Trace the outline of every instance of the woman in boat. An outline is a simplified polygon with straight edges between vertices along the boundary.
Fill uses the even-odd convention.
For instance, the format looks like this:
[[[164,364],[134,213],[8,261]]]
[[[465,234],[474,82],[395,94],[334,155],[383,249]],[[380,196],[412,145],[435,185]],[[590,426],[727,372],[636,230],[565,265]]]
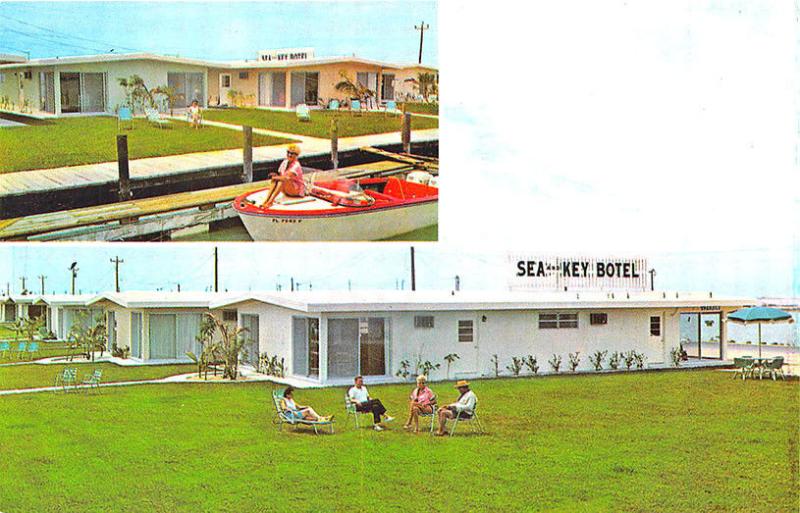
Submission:
[[[296,419],[301,419],[313,421],[328,421],[332,419],[333,415],[327,417],[321,416],[314,411],[310,406],[301,406],[296,404],[293,398],[293,394],[294,388],[290,386],[285,389],[283,394],[283,398],[280,402],[281,404],[281,408],[288,417]]]
[[[296,197],[301,197],[305,196],[305,185],[302,168],[298,160],[300,149],[296,144],[292,144],[287,149],[287,157],[281,164],[278,170],[278,176],[271,178],[271,189],[266,199],[261,206],[263,208],[270,208],[279,194],[282,192],[287,196]]]

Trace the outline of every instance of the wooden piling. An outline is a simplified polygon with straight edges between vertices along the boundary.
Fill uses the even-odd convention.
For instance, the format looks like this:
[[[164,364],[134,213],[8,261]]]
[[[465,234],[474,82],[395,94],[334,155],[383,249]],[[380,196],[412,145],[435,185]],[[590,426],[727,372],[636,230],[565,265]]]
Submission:
[[[127,135],[117,135],[117,148],[119,181],[118,182],[118,193],[119,201],[129,201],[132,197],[130,182],[129,161],[128,152]]]
[[[402,119],[402,128],[401,135],[403,152],[408,154],[411,153],[411,113],[405,112]]]
[[[252,131],[252,127],[248,126],[243,126],[243,163],[244,161],[242,180],[243,183],[249,183],[253,182],[253,150],[252,146],[253,142]]]
[[[338,170],[338,122],[336,118],[333,118],[331,124],[331,159],[333,166],[333,170]]]

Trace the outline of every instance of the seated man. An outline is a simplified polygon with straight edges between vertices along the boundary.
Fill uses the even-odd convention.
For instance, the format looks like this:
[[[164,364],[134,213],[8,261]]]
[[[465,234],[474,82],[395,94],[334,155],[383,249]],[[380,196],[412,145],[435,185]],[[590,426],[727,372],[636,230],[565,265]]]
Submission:
[[[455,419],[457,415],[460,418],[471,418],[474,413],[477,402],[477,396],[470,390],[468,381],[463,380],[457,382],[456,387],[461,395],[456,402],[445,406],[438,410],[439,428],[436,434],[438,436],[444,436],[446,423],[448,419]]]
[[[280,401],[282,410],[283,410],[287,417],[299,420],[301,419],[306,420],[320,422],[327,422],[333,419],[333,415],[329,416],[322,416],[318,414],[309,406],[301,406],[296,404],[293,398],[294,387],[288,386],[283,393],[283,399]]]
[[[390,422],[395,419],[388,415],[385,408],[379,399],[370,398],[367,389],[363,384],[363,376],[355,376],[355,386],[351,387],[348,392],[348,397],[350,402],[354,403],[358,412],[369,412],[373,414],[374,424],[374,430],[379,431],[385,430],[381,424],[381,416],[384,416],[386,422]]]

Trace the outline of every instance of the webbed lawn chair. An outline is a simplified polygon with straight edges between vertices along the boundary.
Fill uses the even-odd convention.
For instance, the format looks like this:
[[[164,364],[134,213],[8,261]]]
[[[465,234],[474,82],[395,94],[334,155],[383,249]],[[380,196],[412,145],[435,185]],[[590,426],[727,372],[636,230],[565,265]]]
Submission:
[[[57,387],[61,387],[62,391],[67,392],[70,386],[74,388],[77,384],[77,368],[65,368],[56,375],[54,386]]]
[[[35,353],[38,357],[39,351],[39,343],[37,342],[29,342],[28,345],[27,349],[27,353],[30,359],[32,360]]]
[[[99,386],[101,382],[102,376],[102,369],[95,369],[91,375],[83,380],[81,384],[86,391],[93,389],[97,389],[99,392]]]
[[[775,381],[778,376],[785,380],[786,378],[782,368],[784,364],[784,357],[779,356],[765,362],[763,368],[763,373],[771,377]]]
[[[11,350],[9,342],[0,342],[0,358],[1,358],[5,359],[8,354]]]
[[[165,128],[169,123],[169,121],[165,119],[162,119],[160,114],[157,109],[151,108],[146,108],[144,109],[147,120],[152,124],[155,124],[161,128]]]
[[[306,425],[311,426],[314,430],[315,434],[319,434],[318,428],[323,427],[328,427],[332,435],[334,432],[334,420],[315,421],[304,419],[298,419],[290,415],[281,408],[281,401],[283,398],[283,391],[277,390],[272,391],[272,397],[276,412],[276,416],[275,421],[278,425],[280,431],[282,431],[283,424],[288,424],[296,428],[299,425]]]
[[[748,376],[752,377],[754,369],[754,360],[746,358],[734,358],[734,371],[733,378],[736,379],[740,374],[742,380],[745,380]]]
[[[402,114],[402,111],[399,110],[395,101],[391,100],[390,100],[386,102],[385,111],[386,113],[391,114]]]
[[[296,108],[296,113],[298,121],[305,122],[311,122],[311,117],[309,107],[305,104],[299,104]]]
[[[420,413],[419,416],[421,418],[430,418],[430,434],[434,433],[437,416],[437,397],[434,395],[431,401],[432,411],[431,413]]]
[[[25,342],[20,342],[18,345],[17,354],[18,352],[18,358],[22,359],[25,355],[27,351],[27,343]]]
[[[477,402],[474,411],[470,414],[464,412],[457,414],[452,421],[452,425],[450,429],[449,436],[454,436],[458,423],[467,423],[472,427],[473,431],[483,434],[485,430],[477,414]]]
[[[331,99],[328,105],[328,110],[339,110],[340,106],[340,104],[338,100],[333,99],[332,101]]]
[[[131,109],[128,107],[120,107],[117,114],[118,122],[118,131],[122,130],[122,124],[126,122],[129,123],[128,129],[134,129],[134,124],[133,117]]]
[[[360,115],[362,107],[361,101],[359,100],[351,100],[350,105],[350,111],[356,113]]]
[[[354,418],[356,428],[359,429],[361,426],[360,420],[360,416],[364,414],[369,414],[371,419],[373,418],[371,412],[361,412],[357,410],[356,403],[350,400],[349,394],[345,393],[345,409],[347,414],[345,427],[349,422],[350,417]]]

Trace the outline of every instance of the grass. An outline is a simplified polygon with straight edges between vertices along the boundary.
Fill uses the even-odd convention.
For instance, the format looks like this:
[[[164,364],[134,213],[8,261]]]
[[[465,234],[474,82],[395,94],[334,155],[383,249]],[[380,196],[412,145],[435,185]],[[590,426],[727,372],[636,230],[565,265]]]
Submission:
[[[373,112],[357,115],[347,112],[335,112],[320,110],[311,111],[311,122],[299,122],[294,112],[241,108],[239,109],[209,109],[203,112],[205,119],[240,125],[247,125],[259,128],[295,134],[329,139],[332,119],[338,119],[338,133],[340,137],[356,136],[401,131],[401,116]],[[411,122],[412,130],[438,128],[438,119],[413,117]]]
[[[91,374],[95,368],[103,370],[102,382],[114,382],[153,379],[157,379],[179,374],[189,373],[197,369],[193,364],[124,367],[109,363],[94,363],[76,360],[76,363],[64,364],[51,364],[47,365],[33,364],[0,367],[0,390],[4,390],[52,386],[56,376],[66,367],[73,367],[78,369],[78,379],[81,380]]]
[[[116,118],[103,116],[57,119],[42,125],[1,129],[0,134],[0,173],[117,161],[116,147],[117,123]],[[196,152],[238,148],[242,148],[242,134],[233,130],[207,126],[199,130],[191,128],[186,122],[170,121],[169,128],[163,129],[149,124],[146,120],[135,119],[133,129],[122,130],[128,137],[129,155],[131,159],[182,154]],[[263,146],[291,142],[285,139],[254,134],[254,145]]]
[[[408,112],[424,114],[435,115],[439,116],[439,107],[438,103],[409,102],[399,103],[397,107]]]
[[[74,354],[80,351],[76,350],[70,350],[66,344],[62,342],[58,342],[38,341],[39,348],[37,352],[33,355],[33,359],[37,359]],[[0,364],[14,362],[31,360],[31,353],[25,353],[21,355],[18,351],[18,342],[10,341],[11,350],[6,355],[0,355]]]
[[[713,371],[670,372],[477,381],[473,386],[480,399],[480,412],[490,434],[441,439],[407,433],[400,429],[401,418],[384,433],[343,427],[342,389],[298,390],[297,402],[313,405],[321,413],[337,413],[337,434],[315,436],[306,429],[281,433],[270,423],[273,414],[268,384],[224,385],[191,384],[123,387],[92,395],[50,393],[0,397],[0,432],[4,434],[0,474],[14,478],[0,480],[0,511],[164,512],[267,511],[525,511],[711,512],[736,511],[763,512],[798,510],[798,382],[735,382],[728,373]],[[398,416],[403,412],[411,385],[370,387],[371,395],[378,397]],[[455,396],[451,383],[432,386],[448,401]]]

